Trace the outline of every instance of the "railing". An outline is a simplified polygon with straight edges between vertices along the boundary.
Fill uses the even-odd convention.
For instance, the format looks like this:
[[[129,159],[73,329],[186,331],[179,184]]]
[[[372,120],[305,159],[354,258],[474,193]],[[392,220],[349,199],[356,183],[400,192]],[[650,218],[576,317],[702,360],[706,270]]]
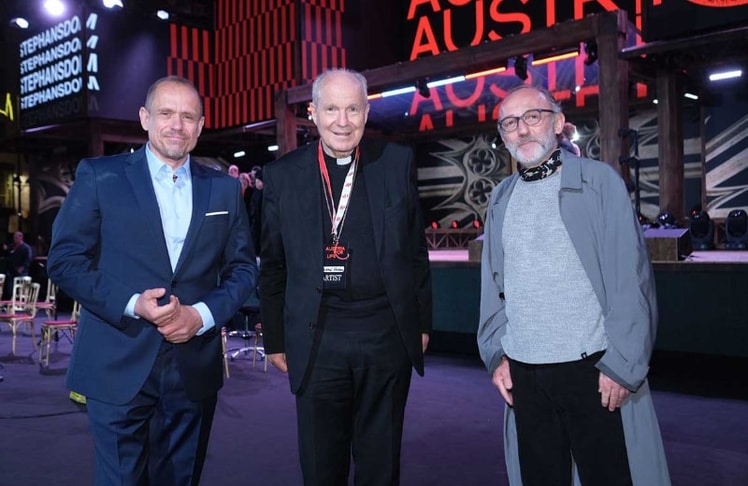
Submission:
[[[468,243],[483,233],[483,227],[479,228],[427,228],[425,231],[428,248],[433,249],[468,248]]]

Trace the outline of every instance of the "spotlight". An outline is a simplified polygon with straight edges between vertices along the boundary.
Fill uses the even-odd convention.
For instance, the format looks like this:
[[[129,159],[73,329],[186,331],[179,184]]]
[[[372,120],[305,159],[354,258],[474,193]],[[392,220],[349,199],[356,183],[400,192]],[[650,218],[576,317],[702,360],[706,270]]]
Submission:
[[[657,216],[657,221],[662,228],[666,229],[677,228],[677,223],[676,219],[674,215],[668,211],[664,211]]]
[[[124,6],[122,1],[120,0],[102,0],[104,7],[111,9],[115,7],[123,8]]]
[[[44,7],[49,14],[53,16],[61,16],[65,11],[65,5],[59,0],[48,0],[44,2]]]
[[[425,98],[429,98],[430,96],[430,90],[425,79],[420,79],[416,81],[416,89],[419,94],[423,97]]]
[[[527,69],[527,58],[521,55],[515,57],[514,61],[514,65],[515,75],[523,81],[527,80],[528,76]]]
[[[692,246],[694,250],[710,250],[714,248],[714,223],[710,218],[707,212],[703,211],[693,211],[690,216],[689,231],[691,235]]]
[[[439,229],[440,227],[440,223],[437,221],[432,221],[430,227],[433,229]]]
[[[21,29],[27,29],[29,26],[29,22],[24,18],[20,17],[16,17],[16,18],[11,19],[10,23],[14,26]]]
[[[165,10],[159,10],[156,12],[156,16],[160,19],[163,20],[168,20],[170,17],[170,13]]]
[[[737,209],[729,212],[725,222],[725,228],[726,238],[725,249],[734,250],[744,250],[748,249],[748,213],[742,209]]]
[[[584,49],[586,56],[584,63],[586,65],[591,65],[597,61],[598,57],[598,47],[596,41],[588,41],[584,43]]]
[[[474,228],[479,229],[482,225],[481,221],[478,219],[474,219],[472,224]]]
[[[457,220],[452,220],[450,224],[450,228],[455,229],[456,229],[460,226],[459,225]]]

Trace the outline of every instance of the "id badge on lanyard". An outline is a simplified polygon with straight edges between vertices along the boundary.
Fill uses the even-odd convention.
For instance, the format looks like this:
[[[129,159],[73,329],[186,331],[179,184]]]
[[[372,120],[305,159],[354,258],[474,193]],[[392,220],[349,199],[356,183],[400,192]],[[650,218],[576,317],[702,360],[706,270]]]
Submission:
[[[321,140],[318,147],[318,159],[324,194],[331,222],[331,234],[329,242],[325,245],[323,256],[323,289],[341,290],[346,288],[346,283],[350,262],[351,254],[347,246],[340,243],[340,237],[348,208],[355,177],[359,154],[359,149],[357,148],[344,182],[337,210],[335,207],[332,192],[332,187],[324,158]]]

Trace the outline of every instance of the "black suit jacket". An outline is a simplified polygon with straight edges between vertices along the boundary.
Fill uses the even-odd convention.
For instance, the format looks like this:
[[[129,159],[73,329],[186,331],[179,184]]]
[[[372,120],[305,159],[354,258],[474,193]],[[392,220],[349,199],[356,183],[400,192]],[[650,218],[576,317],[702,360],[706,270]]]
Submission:
[[[295,393],[301,385],[312,354],[322,296],[323,262],[323,225],[321,207],[321,183],[317,153],[318,145],[313,143],[292,152],[264,167],[260,292],[265,348],[268,353],[286,353],[291,389]],[[362,141],[360,161],[366,184],[378,262],[388,299],[393,310],[400,333],[414,367],[419,374],[423,374],[422,333],[430,333],[432,325],[432,302],[429,260],[418,196],[415,166],[412,150],[396,144]]]

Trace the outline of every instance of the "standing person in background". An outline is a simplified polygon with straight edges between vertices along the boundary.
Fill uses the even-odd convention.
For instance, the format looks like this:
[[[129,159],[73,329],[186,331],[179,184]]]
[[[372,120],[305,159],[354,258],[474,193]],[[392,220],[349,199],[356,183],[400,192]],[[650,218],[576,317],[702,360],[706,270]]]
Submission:
[[[562,130],[558,137],[559,142],[558,143],[559,147],[577,156],[581,156],[581,150],[579,146],[573,141],[576,134],[576,126],[569,122],[565,122]]]
[[[256,248],[260,248],[260,238],[262,229],[261,225],[262,217],[263,187],[264,187],[262,169],[258,167],[255,171],[253,169],[254,179],[253,189],[250,195],[250,199],[248,209],[250,225],[252,230],[253,238],[253,242]]]
[[[237,165],[231,165],[229,166],[227,171],[229,176],[233,177],[234,178],[238,178],[240,177],[240,173],[239,168]]]
[[[654,278],[643,236],[621,177],[608,164],[578,157],[557,148],[557,138],[565,123],[559,104],[548,91],[523,85],[509,92],[499,110],[499,134],[520,169],[493,190],[488,205],[482,261],[482,289],[478,342],[480,354],[507,406],[505,417],[505,450],[511,484],[529,486],[570,485],[574,462],[583,485],[617,485],[658,486],[670,484],[661,438],[646,378],[656,330],[657,313]]]
[[[432,303],[429,261],[417,190],[415,161],[411,150],[399,145],[362,140],[369,109],[366,78],[350,70],[333,70],[322,73],[313,83],[312,117],[320,133],[319,143],[309,144],[264,167],[260,294],[266,353],[272,365],[289,374],[291,390],[296,396],[298,434],[301,465],[305,486],[347,486],[352,452],[355,462],[355,485],[399,485],[401,441],[405,407],[413,368],[423,374],[423,358],[432,324]]]
[[[13,233],[13,241],[12,245],[8,250],[6,261],[7,271],[6,283],[4,287],[3,296],[5,300],[10,299],[12,294],[13,278],[20,276],[28,276],[32,258],[32,249],[24,240],[24,235],[20,230]]]
[[[148,144],[134,153],[80,161],[75,182],[55,221],[48,263],[49,275],[67,295],[81,303],[82,309],[67,378],[68,387],[87,397],[87,413],[95,447],[95,485],[106,486],[117,484],[198,485],[201,473],[222,375],[220,326],[230,320],[254,288],[257,271],[248,223],[237,180],[192,161],[190,157],[204,123],[201,100],[195,87],[186,79],[168,76],[153,83],[139,112],[141,125],[148,133]]]
[[[241,194],[243,198],[247,193],[247,191],[251,191],[252,182],[249,173],[240,173],[239,177],[241,188]],[[259,248],[258,246],[254,248]]]

